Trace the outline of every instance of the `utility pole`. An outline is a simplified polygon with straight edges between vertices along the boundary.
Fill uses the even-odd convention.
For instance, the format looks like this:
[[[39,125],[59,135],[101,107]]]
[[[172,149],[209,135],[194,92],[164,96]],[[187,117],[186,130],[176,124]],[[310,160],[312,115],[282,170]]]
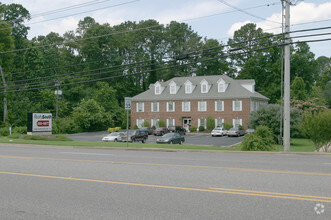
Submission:
[[[289,153],[290,149],[290,0],[285,0],[285,36],[284,61],[284,136],[283,134],[284,140],[284,151]]]
[[[0,70],[1,74],[4,87],[4,100],[3,98],[4,105],[3,120],[3,122],[6,122],[7,114],[7,87],[4,74],[1,66],[0,65]]]

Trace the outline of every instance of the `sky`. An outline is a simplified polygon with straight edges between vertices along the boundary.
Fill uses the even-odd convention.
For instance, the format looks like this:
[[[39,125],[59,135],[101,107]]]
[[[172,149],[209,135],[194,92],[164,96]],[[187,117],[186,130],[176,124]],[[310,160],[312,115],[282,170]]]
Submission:
[[[168,24],[172,21],[183,22],[187,23],[194,31],[204,38],[212,39],[216,39],[226,44],[229,38],[233,37],[233,33],[246,23],[255,23],[266,32],[277,34],[281,32],[282,14],[282,7],[281,0],[165,0],[64,0],[0,0],[1,3],[8,4],[15,3],[20,4],[28,10],[32,16],[31,20],[26,22],[26,25],[30,27],[28,38],[31,39],[36,36],[41,35],[46,35],[51,32],[55,32],[61,35],[67,31],[76,29],[78,22],[87,16],[93,17],[99,24],[108,23],[111,25],[117,25],[126,21],[137,21],[153,19],[162,24]],[[331,39],[331,0],[291,0],[290,19],[291,26],[290,30],[294,31],[330,27],[327,29],[316,31],[299,32],[290,36],[292,37],[325,33],[326,35],[316,37],[294,38],[293,41],[303,41],[321,39]],[[331,57],[331,40],[309,43],[311,50],[315,55],[315,58],[322,56]]]

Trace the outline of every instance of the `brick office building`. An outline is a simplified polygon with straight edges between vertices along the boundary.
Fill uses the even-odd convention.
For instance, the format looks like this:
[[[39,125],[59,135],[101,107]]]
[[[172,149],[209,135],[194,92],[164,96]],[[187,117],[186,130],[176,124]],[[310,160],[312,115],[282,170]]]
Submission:
[[[158,82],[151,84],[148,90],[132,98],[131,126],[136,125],[141,128],[143,121],[148,121],[150,127],[154,126],[158,127],[158,121],[163,120],[167,126],[181,126],[187,128],[191,125],[196,127],[203,126],[206,128],[206,119],[208,115],[215,119],[215,126],[222,126],[223,121],[231,123],[235,126],[241,125],[245,128],[247,128],[250,112],[255,111],[262,105],[267,104],[269,99],[254,90],[255,84],[255,80],[235,80],[225,75],[214,75],[212,76],[182,77],[176,77],[165,82]]]

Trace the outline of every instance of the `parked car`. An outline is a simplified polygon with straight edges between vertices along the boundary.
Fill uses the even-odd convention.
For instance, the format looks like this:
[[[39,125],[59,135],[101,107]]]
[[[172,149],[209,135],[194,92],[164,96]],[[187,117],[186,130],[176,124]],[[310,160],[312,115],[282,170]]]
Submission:
[[[245,133],[245,134],[249,134],[254,133],[255,129],[247,129]]]
[[[129,130],[128,133],[128,141],[131,142],[137,142],[142,141],[140,142],[145,143],[148,138],[148,134],[144,131],[140,130]],[[124,136],[122,137],[122,141],[127,141],[127,137],[126,132],[124,132]]]
[[[122,141],[122,136],[123,138],[124,134],[123,132],[113,132],[111,133],[106,136],[102,138],[102,141],[107,142],[113,142]]]
[[[236,136],[238,137],[244,135],[245,131],[243,129],[235,128],[231,128],[231,129],[227,131],[227,136]]]
[[[223,129],[225,128],[216,127],[218,128],[214,128],[211,133],[211,134],[213,137],[216,136],[223,136],[227,134],[227,130]]]
[[[138,130],[140,130],[144,131],[149,135],[153,134],[153,129],[150,127],[143,127]]]
[[[178,133],[182,135],[186,135],[186,129],[180,126],[169,126],[168,128],[169,132],[171,132]]]
[[[157,128],[154,130],[153,131],[154,136],[159,135],[161,136],[169,132],[168,128],[164,127],[161,127]]]
[[[185,139],[185,138],[178,133],[168,133],[164,135],[156,140],[156,143],[159,144],[180,144],[184,143]]]

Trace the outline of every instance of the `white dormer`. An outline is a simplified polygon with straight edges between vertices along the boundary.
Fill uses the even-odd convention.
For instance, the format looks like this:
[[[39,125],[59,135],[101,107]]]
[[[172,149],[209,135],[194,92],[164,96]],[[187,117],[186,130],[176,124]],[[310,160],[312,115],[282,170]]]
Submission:
[[[156,82],[154,85],[154,89],[155,95],[160,95],[162,92],[164,88],[164,86],[163,88],[160,82]]]
[[[240,84],[246,89],[253,93],[255,92],[255,81],[253,80],[249,81],[247,81],[243,83]]]
[[[188,79],[184,84],[185,88],[185,94],[191,94],[193,90],[193,88],[192,81],[191,83]]]
[[[178,88],[177,84],[173,81],[172,80],[169,84],[170,92],[170,94],[176,94],[178,90]]]
[[[221,92],[225,92],[228,86],[228,83],[227,83],[221,78],[217,81],[218,89],[219,94]]]
[[[208,82],[204,79],[200,82],[201,86],[201,93],[208,93],[208,92],[210,88],[210,86]]]

